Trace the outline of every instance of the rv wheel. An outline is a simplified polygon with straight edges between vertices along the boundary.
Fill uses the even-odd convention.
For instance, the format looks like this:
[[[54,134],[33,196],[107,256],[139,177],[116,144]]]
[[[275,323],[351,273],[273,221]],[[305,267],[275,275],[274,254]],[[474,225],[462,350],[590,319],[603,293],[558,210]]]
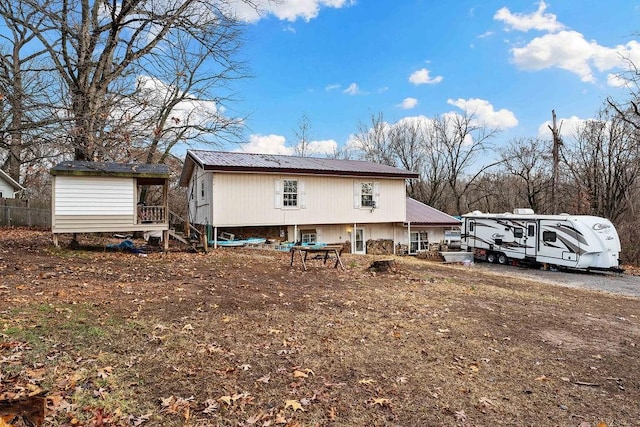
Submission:
[[[487,262],[491,263],[495,263],[496,261],[496,254],[491,252],[487,254],[486,257]]]
[[[497,259],[498,263],[504,265],[505,263],[506,265],[508,260],[507,256],[501,253],[499,253]]]

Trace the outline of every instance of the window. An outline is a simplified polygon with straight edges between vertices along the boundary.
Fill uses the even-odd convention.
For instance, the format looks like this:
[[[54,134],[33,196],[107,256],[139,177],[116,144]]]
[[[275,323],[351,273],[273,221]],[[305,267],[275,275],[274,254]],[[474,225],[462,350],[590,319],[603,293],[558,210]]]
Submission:
[[[531,224],[529,225],[528,226],[528,233],[527,233],[529,237],[534,237],[535,235],[535,225]]]
[[[419,232],[411,232],[410,253],[416,253],[419,251],[428,251],[428,232],[424,231]]]
[[[205,195],[205,185],[204,180],[205,179],[201,180],[201,198],[204,199]]]
[[[470,221],[469,224],[469,231],[472,232],[473,232],[475,227],[475,223],[474,221]]]
[[[555,242],[557,237],[556,234],[556,232],[548,231],[544,231],[543,234],[543,241],[546,242]]]
[[[315,230],[305,230],[301,231],[301,243],[304,245],[312,245],[317,243],[317,234]]]
[[[283,180],[283,207],[298,207],[298,184],[297,180]]]
[[[375,207],[374,199],[373,182],[362,182],[361,185],[361,207]]]
[[[522,238],[524,234],[523,231],[524,231],[522,228],[516,227],[513,232],[514,234],[514,238]]]

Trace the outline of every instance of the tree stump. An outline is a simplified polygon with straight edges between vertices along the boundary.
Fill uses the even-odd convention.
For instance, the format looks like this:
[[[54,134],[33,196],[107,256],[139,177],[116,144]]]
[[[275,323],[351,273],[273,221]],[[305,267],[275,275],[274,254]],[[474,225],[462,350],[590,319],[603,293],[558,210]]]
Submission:
[[[396,272],[396,264],[394,260],[377,260],[373,261],[369,267],[369,271],[376,272]]]

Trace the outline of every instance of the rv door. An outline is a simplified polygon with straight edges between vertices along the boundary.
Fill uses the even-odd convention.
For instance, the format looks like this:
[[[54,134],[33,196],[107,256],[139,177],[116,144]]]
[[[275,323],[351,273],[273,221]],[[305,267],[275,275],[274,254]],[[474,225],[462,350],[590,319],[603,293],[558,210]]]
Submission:
[[[530,221],[526,223],[526,229],[525,233],[526,237],[524,241],[525,247],[525,257],[531,257],[535,258],[536,254],[537,242],[537,225],[535,221]]]

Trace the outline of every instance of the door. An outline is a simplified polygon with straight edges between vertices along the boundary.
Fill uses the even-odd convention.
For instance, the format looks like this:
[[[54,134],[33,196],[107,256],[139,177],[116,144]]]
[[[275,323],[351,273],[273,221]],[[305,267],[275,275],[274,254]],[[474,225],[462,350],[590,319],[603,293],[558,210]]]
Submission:
[[[355,231],[355,240],[354,253],[357,254],[366,254],[365,233],[364,229],[360,228],[356,228]]]
[[[536,252],[537,244],[537,226],[536,222],[526,222],[526,236],[525,243],[525,257],[531,257],[535,258],[537,251]]]

